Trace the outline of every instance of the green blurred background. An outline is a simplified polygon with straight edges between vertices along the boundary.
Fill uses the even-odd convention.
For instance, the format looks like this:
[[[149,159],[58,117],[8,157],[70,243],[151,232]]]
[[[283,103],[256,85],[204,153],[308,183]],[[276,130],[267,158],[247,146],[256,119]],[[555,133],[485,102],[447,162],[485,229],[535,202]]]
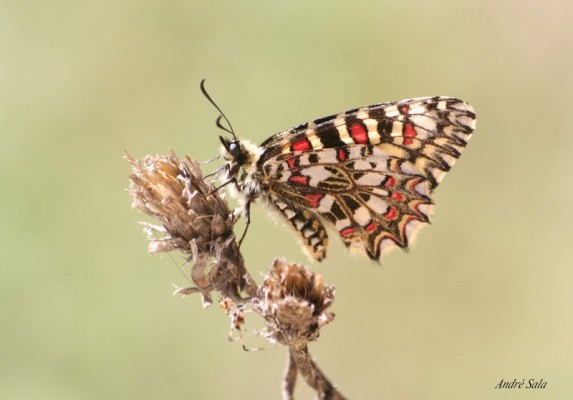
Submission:
[[[478,115],[477,131],[463,156],[436,193],[437,208],[433,226],[422,230],[414,250],[406,255],[397,251],[383,259],[383,268],[347,254],[341,242],[332,238],[327,262],[312,267],[337,289],[336,319],[310,349],[327,374],[350,399],[432,399],[573,399],[573,267],[571,248],[573,219],[572,96],[573,3],[566,1],[288,1],[16,1],[0,3],[0,182],[2,186],[0,236],[0,399],[224,399],[278,399],[285,352],[281,347],[245,354],[238,343],[227,343],[229,321],[217,307],[202,311],[198,297],[171,297],[173,285],[190,285],[180,270],[181,256],[149,256],[139,221],[147,218],[131,209],[124,149],[136,157],[169,151],[203,160],[218,154],[216,112],[199,93],[198,84],[204,77],[212,95],[228,115],[240,136],[256,142],[295,124],[360,105],[420,96],[451,95],[471,101]],[[258,279],[276,255],[306,263],[293,234],[255,206],[252,227],[242,249],[252,272]],[[546,389],[493,389],[500,380],[546,380]],[[300,380],[297,398],[312,398],[312,392]],[[246,327],[258,329],[262,321],[249,313]],[[261,343],[249,335],[246,344]]]

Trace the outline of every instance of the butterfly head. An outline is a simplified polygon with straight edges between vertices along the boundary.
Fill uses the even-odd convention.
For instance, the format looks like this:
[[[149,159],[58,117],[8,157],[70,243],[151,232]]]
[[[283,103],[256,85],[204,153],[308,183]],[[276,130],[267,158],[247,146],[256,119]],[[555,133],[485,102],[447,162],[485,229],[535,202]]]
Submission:
[[[219,138],[222,144],[222,154],[224,159],[228,162],[230,175],[235,176],[238,172],[241,167],[245,162],[246,151],[243,145],[238,139],[234,138],[230,140],[221,136]]]

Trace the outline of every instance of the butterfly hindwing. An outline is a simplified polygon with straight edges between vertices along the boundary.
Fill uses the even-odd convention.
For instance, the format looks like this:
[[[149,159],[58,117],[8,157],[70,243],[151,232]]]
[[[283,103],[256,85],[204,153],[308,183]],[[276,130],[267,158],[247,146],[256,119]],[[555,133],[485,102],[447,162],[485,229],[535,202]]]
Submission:
[[[347,246],[363,250],[373,259],[378,259],[383,248],[391,244],[406,248],[412,228],[420,222],[428,222],[431,203],[429,195],[429,182],[418,175],[413,175],[400,169],[399,160],[386,154],[374,146],[355,145],[346,149],[343,156],[340,149],[327,149],[280,155],[266,164],[266,179],[274,183],[271,189],[276,202],[284,202],[287,198],[289,203],[299,208],[304,209],[330,223],[339,234]],[[412,170],[413,166],[403,162],[406,171]]]

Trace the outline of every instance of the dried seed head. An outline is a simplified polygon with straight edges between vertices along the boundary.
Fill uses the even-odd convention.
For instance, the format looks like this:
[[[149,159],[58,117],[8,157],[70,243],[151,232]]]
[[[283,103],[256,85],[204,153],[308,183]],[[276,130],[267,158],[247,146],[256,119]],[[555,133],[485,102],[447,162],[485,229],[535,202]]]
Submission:
[[[208,297],[211,290],[218,290],[225,296],[237,299],[243,289],[252,295],[255,291],[255,286],[246,275],[244,263],[233,233],[234,218],[227,204],[218,191],[212,192],[211,186],[205,182],[197,162],[187,157],[181,161],[173,152],[166,156],[147,156],[142,160],[136,161],[127,154],[125,158],[131,165],[133,172],[129,177],[130,181],[129,193],[133,196],[133,207],[159,220],[162,226],[144,224],[149,238],[149,249],[151,253],[179,250],[186,254],[194,264],[191,274],[196,289]]]
[[[271,267],[258,291],[258,300],[255,307],[267,321],[271,340],[290,346],[298,346],[317,339],[321,327],[333,320],[334,314],[325,311],[333,304],[335,292],[333,287],[325,286],[321,276],[300,264],[288,263],[283,259],[276,259]]]

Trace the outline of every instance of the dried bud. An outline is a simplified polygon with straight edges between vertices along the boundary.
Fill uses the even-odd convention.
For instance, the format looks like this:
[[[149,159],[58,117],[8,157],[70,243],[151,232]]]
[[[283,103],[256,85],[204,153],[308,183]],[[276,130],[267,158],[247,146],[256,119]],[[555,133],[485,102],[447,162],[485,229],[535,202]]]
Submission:
[[[254,295],[255,286],[247,276],[243,261],[233,231],[234,219],[225,200],[204,181],[198,163],[188,158],[180,160],[173,152],[167,156],[147,156],[138,162],[126,154],[126,158],[131,165],[133,172],[129,177],[131,183],[129,192],[133,197],[133,207],[159,220],[163,226],[145,224],[146,232],[150,240],[149,245],[150,252],[159,252],[179,250],[186,254],[194,264],[191,274],[196,289],[208,297],[211,290],[218,290],[227,297],[238,299],[242,290]],[[185,289],[188,294],[194,289]]]
[[[290,346],[299,346],[318,339],[320,328],[334,319],[334,314],[325,311],[333,303],[335,291],[333,287],[325,286],[321,276],[314,273],[303,265],[288,263],[283,259],[276,259],[271,267],[258,291],[258,300],[256,308],[267,321],[271,340]]]

